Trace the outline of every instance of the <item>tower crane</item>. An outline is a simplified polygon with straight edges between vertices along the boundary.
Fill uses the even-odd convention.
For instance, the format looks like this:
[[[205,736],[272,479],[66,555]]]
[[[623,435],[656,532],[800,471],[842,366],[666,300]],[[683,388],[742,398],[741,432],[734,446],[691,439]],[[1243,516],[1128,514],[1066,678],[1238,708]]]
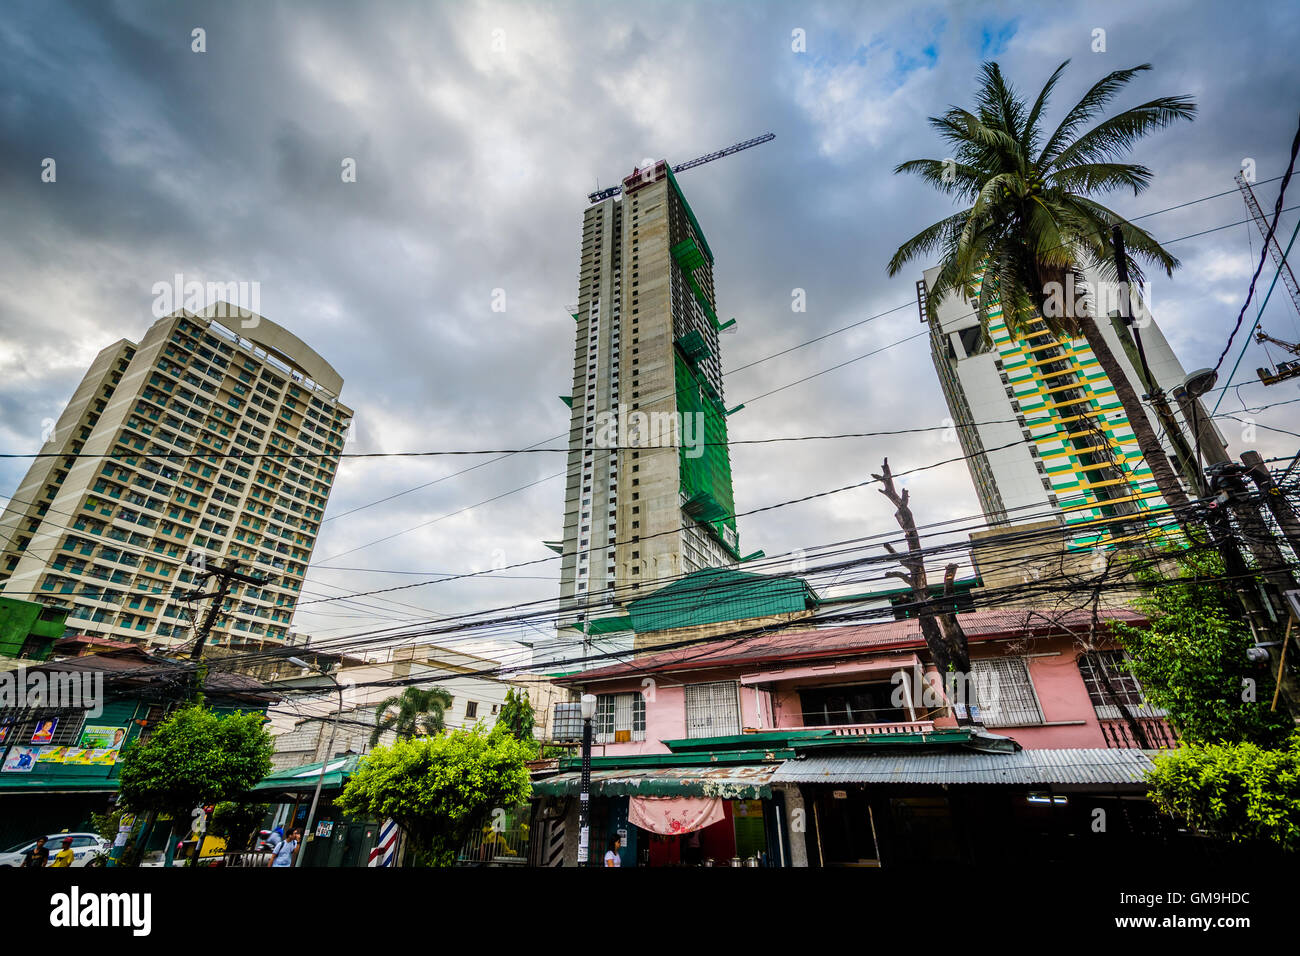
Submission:
[[[757,137],[734,144],[726,148],[696,158],[681,164],[672,166],[672,170],[677,173],[729,156],[744,150],[770,141],[775,138],[775,134],[770,131]],[[588,197],[591,203],[596,203],[620,194],[623,190],[620,184],[590,193]]]
[[[1275,236],[1270,236],[1268,220],[1261,208],[1249,183],[1241,172],[1234,177],[1251,217],[1263,236],[1269,252],[1276,265],[1280,278],[1290,295],[1293,304],[1300,313],[1300,286]],[[1278,364],[1275,369],[1257,368],[1257,375],[1264,384],[1269,385],[1300,376],[1300,358]],[[1300,346],[1275,338],[1256,327],[1255,340],[1262,344],[1272,343],[1300,357]]]
[[[1296,377],[1300,377],[1300,358],[1298,358],[1276,364],[1275,369],[1257,368],[1257,375],[1265,385],[1270,385]],[[1300,344],[1289,343],[1274,337],[1257,328],[1255,334],[1255,340],[1262,344],[1272,343],[1284,349],[1294,355],[1300,356]]]

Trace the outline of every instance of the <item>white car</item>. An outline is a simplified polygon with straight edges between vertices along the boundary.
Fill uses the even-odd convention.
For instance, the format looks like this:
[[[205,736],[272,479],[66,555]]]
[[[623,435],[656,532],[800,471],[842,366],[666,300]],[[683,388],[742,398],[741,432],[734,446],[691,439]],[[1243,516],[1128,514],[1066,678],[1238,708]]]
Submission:
[[[76,868],[86,866],[94,857],[111,849],[111,842],[102,838],[98,834],[86,832],[65,832],[47,835],[46,847],[49,851],[48,866],[62,848],[64,839],[71,837],[74,859],[71,865]],[[0,853],[0,867],[21,867],[26,853],[36,845],[36,839],[29,839]]]

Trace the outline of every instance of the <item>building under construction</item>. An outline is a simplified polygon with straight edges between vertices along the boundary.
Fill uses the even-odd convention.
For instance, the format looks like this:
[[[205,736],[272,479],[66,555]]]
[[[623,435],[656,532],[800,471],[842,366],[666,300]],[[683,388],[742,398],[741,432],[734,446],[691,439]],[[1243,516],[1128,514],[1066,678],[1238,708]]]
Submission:
[[[727,440],[727,410],[723,395],[719,333],[736,323],[719,319],[714,284],[714,253],[670,166],[661,160],[634,171],[617,186],[592,194],[583,219],[578,301],[571,313],[577,325],[572,392],[562,398],[571,408],[564,530],[561,580],[561,636],[550,658],[561,659],[622,612],[619,606],[689,572],[740,561]],[[771,139],[769,134],[679,166],[686,169]]]

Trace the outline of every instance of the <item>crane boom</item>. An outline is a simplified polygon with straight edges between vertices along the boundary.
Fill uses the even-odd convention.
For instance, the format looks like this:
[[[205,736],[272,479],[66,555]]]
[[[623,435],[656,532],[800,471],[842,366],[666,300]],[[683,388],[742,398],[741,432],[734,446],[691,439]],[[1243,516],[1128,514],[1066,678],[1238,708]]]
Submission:
[[[1295,344],[1278,339],[1257,328],[1255,335],[1256,341],[1262,343],[1269,342],[1282,348],[1295,355],[1300,355],[1300,344]]]
[[[757,137],[735,144],[724,149],[713,152],[672,167],[674,172],[681,172],[770,141],[775,138],[775,133],[768,132]],[[596,203],[620,194],[622,190],[622,185],[615,185],[602,190],[595,191],[588,195],[590,202]]]
[[[1283,282],[1291,296],[1293,304],[1300,312],[1300,287],[1290,266],[1282,252],[1275,236],[1270,239],[1268,221],[1258,203],[1251,187],[1242,174],[1238,173],[1235,179],[1250,214],[1263,236]]]

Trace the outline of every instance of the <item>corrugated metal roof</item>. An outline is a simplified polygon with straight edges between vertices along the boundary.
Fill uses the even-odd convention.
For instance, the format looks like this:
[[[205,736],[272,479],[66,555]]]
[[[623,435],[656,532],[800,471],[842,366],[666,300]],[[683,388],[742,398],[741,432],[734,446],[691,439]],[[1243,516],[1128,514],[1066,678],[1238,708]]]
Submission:
[[[281,769],[270,774],[253,787],[254,791],[278,790],[283,791],[302,791],[313,790],[321,777],[322,761]],[[326,788],[341,787],[358,770],[362,758],[358,755],[352,754],[344,756],[337,756],[329,761],[326,767],[322,786]]]
[[[717,646],[691,646],[640,656],[632,661],[565,675],[559,683],[569,684],[634,675],[641,676],[648,670],[687,670],[798,659],[877,650],[884,647],[920,644],[923,640],[918,620],[909,619],[856,625],[785,629],[748,638],[729,640],[713,639]],[[956,615],[970,641],[976,642],[1010,636],[1058,633],[1067,628],[1085,627],[1091,623],[1091,611],[1024,609],[984,609]],[[1146,620],[1140,613],[1125,609],[1102,609],[1099,614],[1100,621],[1139,624]]]
[[[606,796],[714,796],[729,799],[756,799],[770,796],[770,781],[780,765],[773,763],[760,765],[636,768],[592,770],[591,775],[591,793]],[[551,796],[578,795],[582,775],[578,772],[567,772],[533,782],[533,794]]]
[[[815,755],[786,762],[772,777],[773,783],[970,784],[1142,784],[1153,763],[1142,751],[1115,749],[1040,749],[1006,753],[976,753]]]

